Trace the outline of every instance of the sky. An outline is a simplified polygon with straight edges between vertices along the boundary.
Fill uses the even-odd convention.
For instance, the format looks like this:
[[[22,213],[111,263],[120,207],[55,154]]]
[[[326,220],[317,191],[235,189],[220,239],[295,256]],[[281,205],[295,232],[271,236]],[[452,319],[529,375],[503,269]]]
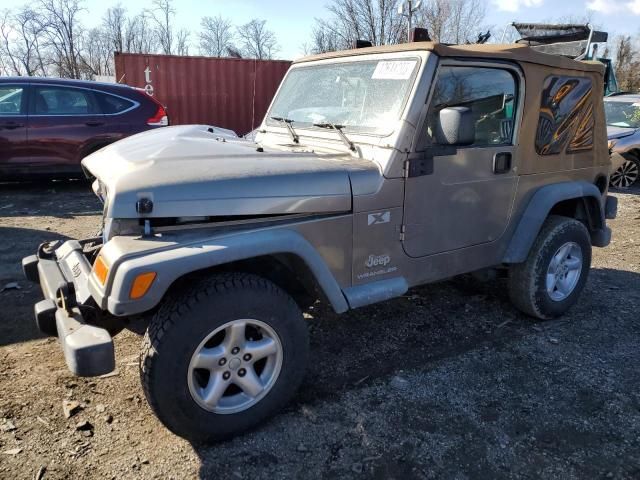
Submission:
[[[173,0],[176,11],[176,25],[191,31],[191,42],[196,45],[201,17],[222,15],[236,24],[245,23],[254,18],[267,20],[267,27],[275,33],[280,47],[277,58],[294,59],[304,54],[303,43],[309,40],[315,18],[327,17],[326,0]],[[486,15],[483,26],[491,26],[494,37],[499,38],[505,25],[513,21],[542,22],[568,16],[583,17],[591,11],[593,22],[610,33],[610,38],[619,34],[637,35],[640,18],[640,0],[485,0]],[[88,27],[97,24],[107,8],[121,3],[131,15],[151,6],[151,0],[83,0],[86,10],[83,21]],[[25,4],[26,0],[1,0],[2,8],[11,8]],[[196,47],[191,47],[190,52],[197,54]]]

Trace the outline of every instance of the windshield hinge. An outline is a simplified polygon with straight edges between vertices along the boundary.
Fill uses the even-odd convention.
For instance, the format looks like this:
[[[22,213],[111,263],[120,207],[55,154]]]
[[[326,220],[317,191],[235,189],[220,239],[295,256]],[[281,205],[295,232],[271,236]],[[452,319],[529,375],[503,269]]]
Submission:
[[[405,235],[406,227],[403,223],[400,227],[400,241],[404,241],[405,239]]]
[[[409,178],[410,162],[410,160],[406,159],[408,160],[404,160],[403,165],[403,176],[405,179]]]

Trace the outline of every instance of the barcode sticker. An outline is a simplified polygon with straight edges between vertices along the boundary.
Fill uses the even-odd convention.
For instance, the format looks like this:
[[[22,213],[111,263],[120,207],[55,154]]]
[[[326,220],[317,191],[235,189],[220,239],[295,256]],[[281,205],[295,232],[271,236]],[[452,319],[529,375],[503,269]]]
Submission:
[[[409,61],[379,61],[372,75],[371,79],[401,80],[408,79],[411,75],[416,64],[415,60]]]

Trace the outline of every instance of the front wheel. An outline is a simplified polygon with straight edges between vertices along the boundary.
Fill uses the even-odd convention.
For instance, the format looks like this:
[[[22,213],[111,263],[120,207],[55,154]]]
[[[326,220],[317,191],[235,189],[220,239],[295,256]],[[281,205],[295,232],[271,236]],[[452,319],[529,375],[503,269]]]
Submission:
[[[574,219],[560,216],[550,216],[545,222],[533,245],[525,262],[511,265],[509,272],[509,294],[512,302],[518,309],[527,314],[542,319],[550,319],[564,314],[577,300],[586,282],[591,262],[591,245],[589,233],[584,224]]]
[[[146,333],[141,361],[141,376],[146,397],[154,412],[165,426],[178,435],[193,441],[212,441],[229,437],[252,427],[274,413],[292,397],[303,377],[308,351],[308,331],[300,310],[291,297],[269,281],[253,275],[225,274],[208,279],[167,300],[153,319]]]

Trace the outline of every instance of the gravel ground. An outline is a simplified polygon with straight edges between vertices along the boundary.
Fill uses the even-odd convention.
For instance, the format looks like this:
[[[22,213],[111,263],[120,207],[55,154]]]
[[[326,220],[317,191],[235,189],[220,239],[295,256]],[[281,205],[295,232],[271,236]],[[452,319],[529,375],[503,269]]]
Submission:
[[[309,312],[313,354],[305,381],[294,401],[284,411],[254,431],[214,446],[192,445],[166,431],[150,412],[139,384],[137,360],[140,337],[128,331],[116,337],[117,375],[87,380],[71,376],[56,341],[39,336],[32,317],[32,304],[41,298],[39,288],[23,280],[18,262],[45,239],[90,236],[99,224],[100,207],[86,184],[55,184],[0,187],[0,289],[17,281],[18,287],[0,291],[0,479],[120,478],[403,478],[473,479],[480,478],[640,478],[640,315],[640,188],[619,196],[619,219],[610,222],[615,236],[609,249],[594,249],[593,269],[579,304],[563,319],[537,323],[517,312],[508,302],[504,281],[481,282],[464,278],[413,289],[404,297],[338,316],[322,306]],[[77,407],[70,419],[64,417],[63,402]]]

